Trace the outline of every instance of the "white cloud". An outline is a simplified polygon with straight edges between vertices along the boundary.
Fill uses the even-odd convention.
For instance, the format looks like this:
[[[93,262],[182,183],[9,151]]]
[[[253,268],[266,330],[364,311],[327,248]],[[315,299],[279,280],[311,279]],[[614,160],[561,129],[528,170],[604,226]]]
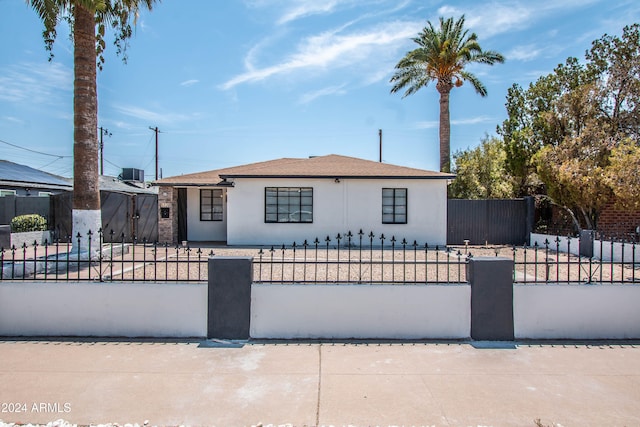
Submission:
[[[139,107],[127,105],[117,105],[113,108],[118,112],[122,114],[136,119],[143,120],[150,124],[165,124],[188,120],[193,118],[193,116],[177,113],[158,112]]]
[[[463,119],[451,120],[451,124],[454,125],[471,125],[481,123],[486,123],[495,122],[495,120],[490,117],[486,116],[478,116],[476,117],[469,118]]]
[[[72,93],[73,87],[73,75],[72,71],[59,63],[54,62],[43,66],[39,64],[25,63],[15,64],[5,69],[0,72],[0,100],[19,103],[27,101],[32,104],[39,104],[52,105],[57,104],[65,92]]]
[[[451,120],[449,124],[459,126],[472,125],[482,123],[490,123],[496,121],[490,117],[486,116],[479,116],[463,119]],[[439,121],[421,121],[416,123],[414,127],[417,129],[431,129],[439,127]]]
[[[189,79],[191,80],[187,80],[180,83],[180,86],[184,86],[186,87],[191,86],[197,83],[199,83],[199,80],[195,79]]]
[[[537,2],[523,1],[494,1],[490,3],[477,3],[473,6],[464,8],[448,6],[438,8],[438,16],[448,17],[452,16],[456,18],[464,14],[466,19],[464,24],[472,31],[477,33],[481,39],[517,30],[525,29],[534,25],[538,21],[546,16],[557,14],[563,11],[570,11],[587,6],[592,3],[596,3],[602,0],[567,0],[563,1],[551,0],[542,0]],[[437,21],[432,21],[433,25],[437,25]]]
[[[337,95],[342,95],[346,93],[346,90],[344,90],[345,84],[340,85],[331,86],[315,91],[306,93],[301,96],[300,101],[301,104],[306,104],[316,99],[324,96]]]
[[[525,45],[521,46],[517,46],[510,51],[506,54],[506,58],[509,60],[530,61],[536,59],[542,53],[541,49],[537,48],[533,45]]]
[[[322,0],[306,1],[302,0],[294,3],[293,7],[286,11],[278,21],[278,24],[283,24],[308,16],[318,14],[327,14],[332,12],[338,4],[338,0]]]
[[[261,81],[277,75],[312,69],[313,71],[327,70],[332,68],[354,66],[374,60],[382,52],[387,55],[397,49],[414,36],[421,26],[419,22],[396,21],[383,24],[375,28],[368,29],[364,31],[342,34],[340,30],[329,31],[304,39],[295,52],[291,54],[282,61],[278,63],[260,68],[255,66],[247,71],[232,78],[220,86],[223,90],[227,90],[240,84]],[[251,50],[252,55],[256,54]]]
[[[415,124],[415,128],[418,129],[430,129],[439,127],[439,121],[420,121]]]
[[[4,116],[3,115],[2,120],[16,124],[21,125],[23,125],[27,123],[23,120],[12,116]]]

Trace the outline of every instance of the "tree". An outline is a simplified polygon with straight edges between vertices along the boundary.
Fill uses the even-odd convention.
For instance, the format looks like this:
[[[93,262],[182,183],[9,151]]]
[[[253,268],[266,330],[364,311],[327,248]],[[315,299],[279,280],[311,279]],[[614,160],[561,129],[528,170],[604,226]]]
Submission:
[[[101,228],[101,221],[98,158],[97,111],[98,103],[97,94],[96,69],[102,66],[104,59],[102,55],[106,45],[104,39],[106,25],[111,26],[115,33],[115,43],[118,53],[126,56],[127,40],[132,36],[131,21],[135,24],[141,5],[150,11],[155,0],[26,0],[28,5],[32,7],[42,20],[45,28],[43,32],[46,47],[50,54],[50,61],[53,57],[52,48],[57,34],[55,29],[61,20],[67,21],[71,29],[74,47],[74,181],[73,204],[73,240],[77,241],[75,236],[81,236],[77,253],[88,251],[89,241],[88,231],[92,232],[92,254],[87,254],[93,257],[99,249],[98,232]]]
[[[553,203],[562,207],[571,215],[578,230],[583,227],[596,228],[600,212],[612,202],[628,208],[639,208],[634,199],[639,194],[635,166],[638,161],[638,144],[640,130],[640,24],[624,27],[621,38],[605,35],[592,43],[591,49],[585,53],[586,62],[582,64],[575,58],[568,58],[565,64],[559,65],[552,74],[540,78],[525,91],[515,85],[510,89],[507,101],[507,110],[509,117],[498,130],[507,153],[507,171],[515,177],[520,195],[531,190],[526,184],[538,178],[542,181],[544,190]]]
[[[468,149],[454,154],[454,171],[456,177],[449,187],[449,194],[451,198],[475,199],[496,199],[513,197],[513,188],[510,178],[505,169],[506,154],[501,140],[495,137],[486,136],[479,146],[473,149]]]
[[[566,210],[572,218],[576,229],[581,231],[583,223],[588,229],[596,229],[598,217],[603,208],[609,204],[612,196],[612,192],[606,178],[611,148],[611,141],[606,135],[606,131],[591,123],[579,136],[569,137],[562,143],[558,145],[548,145],[542,148],[534,157],[533,162],[537,168],[537,172],[541,179],[545,183],[547,194],[553,202]]]
[[[463,14],[456,22],[453,18],[444,19],[440,18],[440,26],[437,30],[430,21],[413,41],[420,47],[408,52],[395,66],[396,70],[390,81],[393,85],[391,94],[405,89],[403,97],[413,94],[433,81],[436,81],[436,88],[440,95],[439,137],[440,141],[440,171],[445,172],[450,172],[450,129],[449,98],[450,92],[453,88],[462,86],[465,81],[469,81],[477,93],[484,97],[488,94],[486,88],[475,75],[465,70],[466,66],[473,63],[480,63],[490,65],[504,62],[504,58],[500,53],[493,51],[483,51],[479,44],[475,33],[470,34],[464,28],[465,18]]]
[[[595,77],[591,74],[575,58],[569,57],[565,64],[561,64],[556,67],[553,73],[540,78],[525,91],[516,83],[508,90],[506,106],[508,117],[497,130],[498,134],[502,136],[505,149],[507,154],[506,169],[514,179],[514,191],[517,196],[533,195],[539,191],[540,183],[536,173],[536,168],[532,161],[533,156],[543,147],[549,145],[555,146],[561,143],[569,130],[564,124],[554,118],[558,116],[557,103],[560,98],[581,86],[595,81]]]
[[[621,142],[618,146],[613,149],[609,160],[610,163],[605,176],[606,183],[607,183],[614,195],[614,199],[617,207],[627,211],[635,211],[640,210],[640,173],[640,147],[637,142],[629,138]]]

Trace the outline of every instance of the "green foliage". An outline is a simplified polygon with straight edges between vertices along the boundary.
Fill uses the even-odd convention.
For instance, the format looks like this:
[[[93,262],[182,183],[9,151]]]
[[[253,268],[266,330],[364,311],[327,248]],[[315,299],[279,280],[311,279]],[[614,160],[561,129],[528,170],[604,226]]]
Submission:
[[[582,225],[592,228],[596,227],[600,211],[613,200],[628,208],[638,208],[638,184],[634,181],[637,161],[637,150],[640,129],[640,24],[624,27],[622,38],[605,35],[592,43],[592,48],[585,54],[586,62],[581,64],[576,58],[568,58],[565,64],[558,65],[552,74],[540,78],[525,90],[515,84],[508,92],[506,107],[509,116],[498,129],[506,154],[506,171],[513,177],[516,195],[534,194],[540,190],[535,184],[539,178],[544,185],[543,189],[553,202],[567,209],[572,216],[578,229]]]
[[[466,81],[470,82],[481,96],[486,96],[486,89],[475,75],[465,71],[465,67],[472,63],[481,63],[491,65],[504,62],[504,57],[499,53],[492,51],[483,51],[478,43],[476,34],[464,29],[465,17],[461,16],[458,20],[439,18],[440,27],[436,29],[430,21],[414,40],[419,47],[409,52],[396,65],[396,71],[391,80],[394,85],[391,90],[392,94],[406,88],[404,96],[410,95],[434,81],[450,90],[454,87],[459,87]]]
[[[562,206],[578,211],[588,229],[596,228],[599,213],[611,200],[612,192],[605,178],[609,162],[610,148],[602,130],[595,128],[590,128],[577,137],[569,138],[561,144],[554,146],[548,145],[541,149],[534,157],[533,162],[537,167],[537,172],[546,186],[548,196]]]
[[[514,196],[512,182],[506,171],[506,153],[499,138],[486,136],[478,147],[454,153],[455,166],[454,171],[457,175],[449,187],[449,197],[454,198],[475,199],[498,198],[510,198]]]
[[[408,52],[395,66],[395,72],[390,81],[393,85],[390,93],[394,93],[404,90],[403,97],[413,94],[432,82],[436,82],[436,88],[440,94],[440,121],[439,126],[440,148],[440,171],[449,172],[450,168],[450,132],[449,109],[449,93],[453,88],[462,86],[465,82],[469,82],[480,96],[487,96],[487,89],[476,76],[466,70],[468,64],[478,63],[490,65],[504,62],[504,58],[500,53],[482,49],[479,44],[475,33],[470,33],[464,27],[465,17],[461,16],[457,21],[452,18],[445,19],[441,17],[439,21],[439,28],[435,28],[431,22],[412,40],[419,46]]]
[[[95,14],[96,24],[96,50],[97,66],[101,69],[104,62],[103,54],[106,47],[105,39],[106,27],[112,27],[115,36],[114,41],[118,55],[122,55],[123,60],[126,64],[126,51],[128,47],[128,41],[132,35],[132,24],[135,26],[141,7],[151,10],[153,5],[157,0],[27,0],[27,4],[31,6],[41,19],[44,25],[43,36],[46,48],[50,55],[50,61],[53,57],[53,47],[57,34],[57,26],[60,21],[66,21],[73,32],[73,8],[82,7]]]
[[[632,211],[640,210],[640,147],[637,142],[630,139],[626,139],[613,149],[609,161],[609,166],[604,177],[605,181],[615,196],[616,207],[623,210]]]
[[[22,215],[14,217],[11,221],[11,228],[12,232],[19,232],[42,231],[47,231],[47,222],[45,218],[40,215],[36,214],[29,214],[27,215]]]

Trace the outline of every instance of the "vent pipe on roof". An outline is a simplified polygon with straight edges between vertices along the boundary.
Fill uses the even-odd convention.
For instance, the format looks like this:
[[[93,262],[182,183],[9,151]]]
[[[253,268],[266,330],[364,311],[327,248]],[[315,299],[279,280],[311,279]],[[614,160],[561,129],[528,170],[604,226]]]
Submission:
[[[379,129],[379,162],[382,163],[382,129]]]

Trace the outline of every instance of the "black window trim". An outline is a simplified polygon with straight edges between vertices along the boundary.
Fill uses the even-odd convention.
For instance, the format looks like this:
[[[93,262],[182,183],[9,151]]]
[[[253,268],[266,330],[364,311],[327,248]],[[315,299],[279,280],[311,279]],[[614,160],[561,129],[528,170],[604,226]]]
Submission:
[[[264,223],[271,224],[312,224],[314,220],[313,210],[314,204],[313,187],[303,187],[285,186],[279,187],[271,186],[269,187],[265,187],[264,192]],[[278,190],[283,190],[281,189],[296,190],[302,193],[302,191],[311,191],[311,202],[310,206],[311,218],[309,221],[302,221],[302,214],[299,221],[278,221],[279,207],[277,199]],[[275,206],[267,204],[267,191],[276,191],[276,220],[268,220],[267,206]],[[302,197],[301,198],[296,210],[302,212],[302,208],[307,206],[302,204]]]
[[[384,187],[381,194],[382,196],[382,224],[408,224],[408,188],[394,188]],[[390,221],[385,221],[384,204],[384,194],[385,190],[389,190],[393,191],[393,195],[392,199],[393,201],[393,205],[391,205],[393,209],[393,213],[388,215],[392,215],[393,219]],[[405,209],[404,217],[404,221],[400,221],[396,220],[396,215],[402,215],[396,212],[396,190],[400,190],[404,191],[405,201],[404,207]]]
[[[219,222],[224,220],[224,200],[223,202],[224,193],[222,189],[213,188],[215,189],[200,189],[199,196],[200,194],[199,203],[199,214],[201,222]],[[203,219],[203,195],[205,191],[210,192],[211,196],[211,208],[210,212],[206,212],[211,214],[211,219]],[[214,202],[218,197],[221,201],[220,207],[222,208],[221,212],[217,213],[214,211],[216,206]],[[214,195],[217,192],[219,192],[219,196]]]

